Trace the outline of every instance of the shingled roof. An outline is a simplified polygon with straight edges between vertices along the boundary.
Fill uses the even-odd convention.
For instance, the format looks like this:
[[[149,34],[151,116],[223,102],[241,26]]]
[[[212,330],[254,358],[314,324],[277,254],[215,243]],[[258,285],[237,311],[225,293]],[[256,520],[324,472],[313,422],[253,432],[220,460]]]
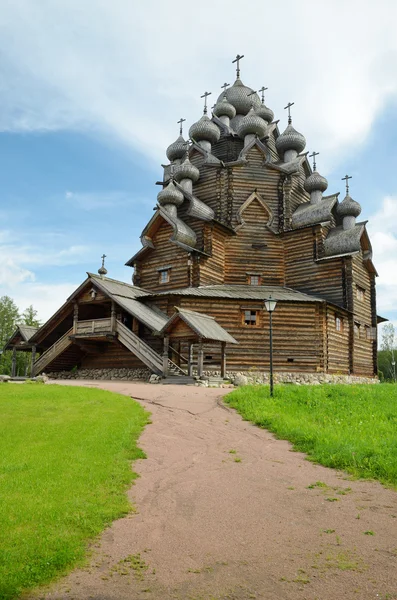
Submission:
[[[236,344],[238,343],[222,326],[217,323],[214,317],[204,314],[176,307],[176,312],[168,321],[161,331],[162,334],[171,331],[176,323],[181,320],[197,334],[197,336],[207,340],[224,342]]]

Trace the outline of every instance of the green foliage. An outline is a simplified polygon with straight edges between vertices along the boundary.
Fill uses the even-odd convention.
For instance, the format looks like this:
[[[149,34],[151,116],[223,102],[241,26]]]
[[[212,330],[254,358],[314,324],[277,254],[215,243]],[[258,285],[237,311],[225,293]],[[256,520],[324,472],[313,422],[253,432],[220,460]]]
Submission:
[[[0,411],[2,426],[0,441],[0,482],[2,499],[0,505],[0,598],[7,600],[18,597],[22,591],[47,582],[83,560],[88,542],[115,519],[129,512],[131,508],[125,492],[136,476],[131,469],[131,461],[145,456],[135,444],[149,416],[142,407],[128,397],[100,390],[55,386],[44,386],[8,384],[2,388],[0,396]]]
[[[31,304],[21,315],[17,306],[13,300],[8,296],[4,296],[0,298],[0,352],[7,342],[12,336],[19,325],[22,324],[38,327],[42,324],[37,317],[37,312]],[[24,376],[29,370],[31,358],[31,353],[18,351],[17,354],[17,360],[16,371],[18,375]],[[12,355],[12,351],[8,350],[0,354],[0,374],[11,375]]]
[[[397,486],[397,439],[395,434],[397,422],[397,386],[390,384],[378,385],[279,386],[275,386],[275,395],[271,399],[268,386],[244,386],[226,396],[226,402],[238,410],[244,419],[248,420],[275,433],[278,438],[291,440],[295,448],[308,454],[310,459],[329,467],[342,469],[358,477],[377,479],[386,484]]]
[[[397,357],[396,340],[396,332],[393,323],[385,323],[382,328],[382,333],[381,350],[378,354],[378,367],[380,371],[380,378],[383,380],[396,382],[396,361]]]

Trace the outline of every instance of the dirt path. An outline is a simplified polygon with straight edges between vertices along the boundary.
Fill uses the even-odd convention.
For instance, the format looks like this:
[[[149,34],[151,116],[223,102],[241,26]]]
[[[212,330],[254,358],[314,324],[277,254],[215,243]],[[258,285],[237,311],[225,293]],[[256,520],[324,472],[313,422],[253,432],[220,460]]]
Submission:
[[[89,568],[75,571],[38,597],[47,599],[106,600],[176,599],[181,600],[242,600],[260,598],[271,600],[333,600],[337,599],[386,600],[397,599],[397,494],[376,483],[348,481],[343,474],[308,462],[302,454],[292,452],[289,443],[277,440],[269,433],[244,422],[239,415],[221,403],[220,396],[230,390],[189,387],[107,382],[83,383],[130,395],[138,399],[152,414],[152,421],[140,439],[140,445],[147,454],[147,459],[136,462],[134,468],[141,476],[128,494],[137,507],[137,513],[114,523],[94,546]],[[323,482],[327,487],[311,486],[316,482]]]

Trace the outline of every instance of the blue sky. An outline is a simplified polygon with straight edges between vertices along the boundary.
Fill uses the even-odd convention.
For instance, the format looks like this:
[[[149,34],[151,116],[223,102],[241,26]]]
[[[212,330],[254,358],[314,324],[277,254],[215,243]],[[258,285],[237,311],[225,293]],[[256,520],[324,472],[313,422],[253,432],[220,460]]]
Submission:
[[[242,81],[255,89],[264,84],[269,87],[266,100],[283,130],[286,124],[285,103],[294,100],[293,125],[307,137],[307,150],[319,150],[318,170],[329,179],[328,192],[345,191],[341,176],[351,174],[351,195],[364,207],[360,219],[369,219],[368,227],[374,250],[374,262],[378,270],[378,312],[397,322],[397,187],[395,172],[397,161],[397,42],[394,30],[397,14],[395,0],[368,1],[286,0],[282,3],[252,0],[248,7],[234,0],[201,1],[199,10],[179,0],[175,0],[172,12],[168,4],[153,0],[138,4],[127,0],[16,0],[0,0],[0,96],[0,295],[9,294],[22,309],[32,302],[44,320],[50,316],[83,279],[86,271],[98,269],[102,252],[106,252],[109,276],[129,281],[133,270],[122,265],[140,247],[139,234],[152,214],[167,146],[178,135],[177,119],[184,116],[187,127],[201,116],[201,94],[207,89],[217,96],[223,81],[234,82],[234,66],[230,63],[238,51],[246,56],[241,63]]]

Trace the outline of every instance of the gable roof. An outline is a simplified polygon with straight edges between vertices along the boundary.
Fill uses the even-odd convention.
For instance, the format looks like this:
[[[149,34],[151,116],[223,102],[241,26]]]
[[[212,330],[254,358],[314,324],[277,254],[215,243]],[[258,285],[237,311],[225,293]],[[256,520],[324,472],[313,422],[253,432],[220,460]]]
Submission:
[[[205,314],[176,307],[175,306],[177,312],[170,318],[161,331],[161,333],[165,333],[171,331],[177,322],[181,320],[197,334],[197,336],[207,340],[226,342],[235,344],[239,343],[218,323],[217,323],[214,317]]]
[[[30,326],[24,324],[20,324],[9,339],[4,346],[4,350],[8,349],[13,347],[12,341],[19,336],[22,338],[22,342],[20,342],[21,346],[30,346],[29,341],[38,330],[38,327]]]

